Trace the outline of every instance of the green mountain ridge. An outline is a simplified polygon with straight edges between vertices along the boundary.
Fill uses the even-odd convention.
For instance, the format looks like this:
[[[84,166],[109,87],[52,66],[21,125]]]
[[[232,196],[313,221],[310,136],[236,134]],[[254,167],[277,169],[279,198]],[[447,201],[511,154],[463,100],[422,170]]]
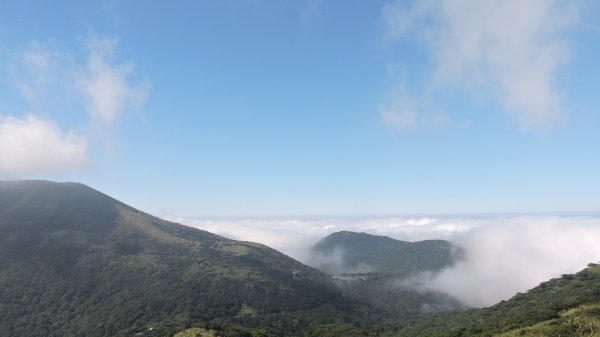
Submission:
[[[168,335],[179,327],[202,321],[217,320],[235,322],[252,326],[273,326],[273,330],[283,332],[328,321],[344,320],[356,312],[356,302],[342,296],[328,276],[263,245],[231,240],[200,230],[169,222],[141,212],[84,185],[73,183],[57,183],[42,181],[22,181],[18,182],[0,182],[0,336],[126,336],[138,333],[145,335]]]
[[[424,313],[466,309],[465,305],[450,296],[440,292],[428,291],[407,285],[407,281],[422,273],[434,274],[449,266],[462,257],[462,249],[447,240],[428,240],[416,242],[401,241],[389,237],[348,231],[340,231],[329,235],[317,242],[312,248],[312,265],[316,268],[333,275],[335,282],[346,296],[358,299],[394,318],[418,315]]]
[[[448,241],[442,240],[427,240],[415,242],[402,241],[383,236],[347,231],[340,231],[329,235],[312,246],[311,251],[311,265],[330,274],[339,274],[377,272],[408,276],[425,271],[438,271],[453,264],[456,260],[461,258],[463,253],[461,248]]]

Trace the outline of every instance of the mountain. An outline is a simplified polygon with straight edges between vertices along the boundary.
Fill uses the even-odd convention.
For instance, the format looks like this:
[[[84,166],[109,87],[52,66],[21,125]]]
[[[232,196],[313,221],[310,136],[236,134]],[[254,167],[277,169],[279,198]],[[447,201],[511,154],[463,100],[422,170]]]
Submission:
[[[433,273],[451,265],[462,257],[463,251],[448,241],[434,240],[411,242],[396,240],[388,237],[347,231],[341,231],[329,235],[318,242],[311,249],[311,265],[332,275],[334,280],[343,293],[385,313],[390,317],[395,318],[419,315],[430,312],[450,311],[463,309],[467,307],[459,301],[441,292],[427,291],[410,285],[415,283],[412,279],[422,273]]]
[[[462,250],[448,241],[440,240],[428,240],[416,242],[411,242],[396,240],[388,237],[347,231],[340,231],[329,235],[318,242],[311,248],[311,255],[312,265],[321,270],[331,274],[365,273],[370,272],[380,272],[401,275],[409,275],[424,271],[438,271],[450,265],[462,256]]]
[[[281,335],[320,323],[349,320],[363,310],[353,301],[341,295],[328,275],[300,263],[274,250],[260,244],[230,240],[207,232],[166,221],[146,214],[82,184],[39,181],[0,181],[0,336],[172,336],[174,332],[197,322],[216,321],[237,323],[252,327],[266,326]]]

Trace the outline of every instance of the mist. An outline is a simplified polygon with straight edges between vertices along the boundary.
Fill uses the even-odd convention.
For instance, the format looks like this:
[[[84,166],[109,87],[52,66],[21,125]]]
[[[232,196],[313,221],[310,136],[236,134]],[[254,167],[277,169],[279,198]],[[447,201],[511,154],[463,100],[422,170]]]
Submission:
[[[521,217],[513,218],[489,220],[456,240],[457,244],[465,248],[466,253],[465,260],[425,281],[423,287],[446,293],[460,300],[465,304],[476,307],[490,306],[502,300],[510,298],[518,292],[523,292],[536,286],[540,283],[563,274],[576,272],[586,267],[587,263],[600,261],[600,219],[585,217]]]
[[[460,217],[426,217],[339,219],[219,219],[169,219],[234,239],[257,242],[270,246],[306,264],[315,265],[314,256],[310,254],[310,247],[320,239],[334,232],[345,230],[388,236],[399,240],[416,241],[428,239],[443,239],[451,241],[465,250],[464,259],[435,275],[427,273],[408,283],[412,286],[421,290],[441,291],[473,307],[489,306],[532,288],[542,282],[567,273],[573,273],[585,268],[588,263],[600,261],[600,216],[577,216],[535,215],[531,216]]]

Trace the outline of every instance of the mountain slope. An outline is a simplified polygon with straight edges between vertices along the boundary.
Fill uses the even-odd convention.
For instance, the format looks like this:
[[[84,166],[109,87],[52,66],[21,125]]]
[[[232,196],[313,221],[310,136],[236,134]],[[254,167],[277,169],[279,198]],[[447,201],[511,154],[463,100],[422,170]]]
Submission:
[[[253,325],[274,324],[279,332],[354,315],[354,303],[341,296],[326,275],[263,245],[229,240],[213,234],[162,220],[139,211],[81,184],[38,181],[0,182],[0,336],[84,336],[167,335],[176,328],[204,320],[221,320]]]
[[[312,264],[319,269],[332,274],[371,272],[382,272],[403,275],[408,275],[423,271],[437,271],[452,264],[456,258],[460,257],[461,251],[450,242],[441,240],[430,240],[415,242],[400,241],[388,237],[347,231],[341,231],[329,235],[318,242],[312,247]]]
[[[518,294],[509,300],[501,302],[489,308],[470,310],[462,312],[431,315],[417,319],[399,321],[393,328],[396,332],[389,332],[384,336],[540,336],[600,336],[600,328],[597,324],[600,320],[600,265],[590,264],[587,268],[575,274],[567,275],[545,282],[523,294]]]

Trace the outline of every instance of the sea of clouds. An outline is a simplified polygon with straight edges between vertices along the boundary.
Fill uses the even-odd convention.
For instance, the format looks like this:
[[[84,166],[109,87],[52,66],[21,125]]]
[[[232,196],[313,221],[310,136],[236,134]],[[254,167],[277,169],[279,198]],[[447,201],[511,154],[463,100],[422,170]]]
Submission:
[[[305,263],[310,263],[309,248],[320,239],[331,233],[346,230],[388,236],[399,240],[416,241],[428,239],[442,239],[449,240],[462,247],[466,251],[465,259],[435,275],[425,274],[410,284],[423,289],[441,291],[455,297],[468,305],[477,307],[488,306],[509,298],[519,292],[524,292],[551,278],[581,270],[589,263],[600,261],[600,216],[520,215],[505,216],[467,217],[428,217],[281,219],[210,219],[172,218],[168,219],[234,239],[262,243]]]

